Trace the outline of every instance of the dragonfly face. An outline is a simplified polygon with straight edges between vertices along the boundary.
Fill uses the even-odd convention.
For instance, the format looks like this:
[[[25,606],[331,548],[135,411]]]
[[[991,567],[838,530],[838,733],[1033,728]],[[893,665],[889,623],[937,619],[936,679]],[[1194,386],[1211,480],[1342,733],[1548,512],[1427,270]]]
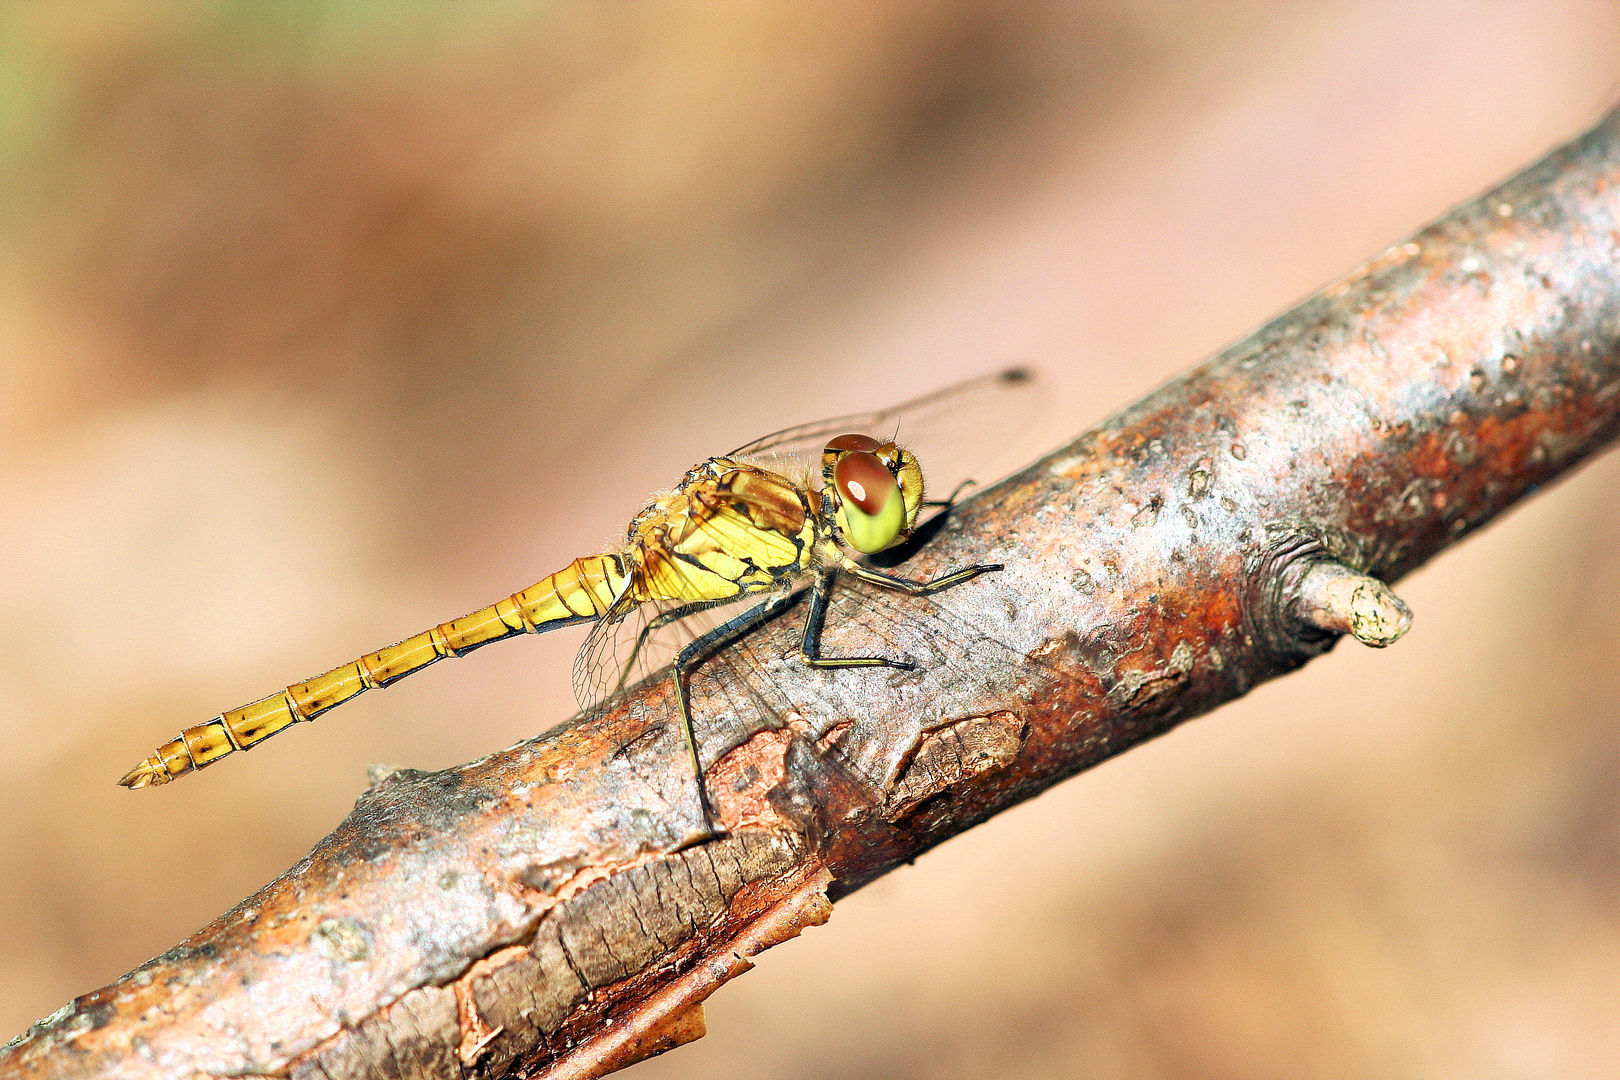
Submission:
[[[903,541],[913,531],[923,500],[924,481],[920,467],[914,455],[891,442],[881,443],[868,435],[846,434],[831,439],[823,451],[821,501],[823,515],[833,539],[862,554],[874,554]]]

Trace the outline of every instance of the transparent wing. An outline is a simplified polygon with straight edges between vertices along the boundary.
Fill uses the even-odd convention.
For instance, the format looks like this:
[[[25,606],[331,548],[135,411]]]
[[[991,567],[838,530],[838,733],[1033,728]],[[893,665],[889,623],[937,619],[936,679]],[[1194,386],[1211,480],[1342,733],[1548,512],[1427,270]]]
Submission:
[[[878,784],[892,781],[906,761],[907,744],[893,733],[911,728],[919,738],[922,732],[954,718],[976,715],[987,689],[1015,700],[1018,681],[1050,681],[1055,675],[1049,663],[1020,644],[1016,616],[997,603],[988,603],[974,580],[926,597],[909,596],[840,574],[819,639],[823,656],[876,655],[909,662],[914,670],[876,669],[833,669],[797,676],[820,686],[819,699],[832,705],[830,712],[814,709],[814,699],[797,693],[788,706],[805,717],[821,737],[823,724],[855,721],[835,744],[840,758]],[[985,660],[1000,656],[1003,678],[963,681],[957,672],[965,667],[982,671]]]
[[[1032,431],[1031,419],[1037,411],[1038,380],[1028,369],[1012,369],[964,382],[893,407],[832,418],[787,428],[742,446],[727,456],[751,459],[783,475],[818,474],[820,454],[827,441],[838,435],[854,433],[894,440],[914,453],[921,464],[931,498],[943,498],[966,479],[987,484],[1019,461],[1019,433]]]
[[[895,736],[910,729],[915,737],[954,718],[976,715],[987,689],[1017,701],[1018,683],[1062,681],[1066,677],[1025,647],[1016,614],[987,599],[971,582],[925,597],[909,596],[839,575],[818,639],[823,657],[877,656],[907,663],[911,668],[866,667],[818,669],[805,666],[798,652],[799,633],[808,609],[804,599],[785,607],[778,618],[784,633],[747,633],[704,659],[689,675],[693,719],[704,762],[711,762],[762,730],[804,724],[822,752],[833,753],[877,785],[893,782],[915,742]],[[961,680],[958,669],[982,670],[986,661],[1001,656],[1000,676]],[[746,720],[748,727],[726,728],[720,721]]]
[[[730,601],[689,604],[674,600],[656,600],[634,605],[616,618],[599,620],[593,627],[576,658],[572,677],[576,696],[582,710],[588,710],[651,677],[662,675],[685,647],[734,618],[772,599],[775,593],[755,593]]]
[[[861,412],[792,426],[739,447],[728,456],[758,456],[768,452],[783,453],[811,450],[818,454],[830,438],[848,433],[893,435],[902,424],[925,423],[936,414],[976,408],[979,399],[1000,397],[1017,391],[1035,378],[1028,369],[1010,369],[1005,371],[960,383],[902,404],[868,412]]]
[[[621,600],[594,624],[576,655],[572,671],[572,680],[576,699],[582,711],[587,711],[616,692],[625,683],[624,673],[631,660],[628,649],[645,628],[650,614],[649,605],[634,605]]]
[[[761,730],[808,722],[815,740],[842,729],[835,745],[825,747],[877,783],[889,782],[904,764],[905,741],[893,733],[913,728],[915,737],[953,717],[967,715],[987,687],[954,679],[952,671],[962,665],[981,666],[987,657],[1003,656],[1002,672],[1008,700],[1015,700],[1018,682],[1068,680],[1030,647],[1016,613],[999,604],[988,604],[971,581],[928,597],[913,597],[840,575],[819,636],[820,653],[825,657],[880,656],[909,663],[910,670],[871,667],[836,669],[805,668],[798,652],[798,634],[807,610],[804,599],[785,604],[777,617],[793,629],[787,636],[746,632],[701,657],[688,676],[692,716],[702,759],[707,765]],[[687,612],[675,601],[637,604],[613,621],[596,624],[576,663],[576,689],[585,708],[613,696],[622,676],[626,690],[649,678],[668,679],[668,665],[683,648],[732,618],[784,594],[763,593]],[[747,729],[723,727],[721,720],[747,719]]]

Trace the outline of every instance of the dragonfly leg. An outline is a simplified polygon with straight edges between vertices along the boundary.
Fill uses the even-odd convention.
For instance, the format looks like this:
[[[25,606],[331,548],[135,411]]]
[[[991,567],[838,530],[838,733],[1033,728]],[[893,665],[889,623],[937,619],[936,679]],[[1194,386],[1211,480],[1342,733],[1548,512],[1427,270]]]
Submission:
[[[964,490],[977,486],[976,481],[970,478],[962,480],[944,500],[925,500],[922,505],[929,508],[940,507],[951,507],[956,503]]]
[[[714,836],[723,835],[714,819],[703,778],[704,774],[699,755],[690,703],[687,680],[694,669],[730,641],[748,632],[772,618],[792,604],[798,594],[784,593],[755,606],[705,633],[683,648],[672,665],[672,673],[683,722],[687,746],[698,789],[699,802],[706,824]],[[684,609],[675,609],[650,622],[672,621]],[[691,605],[692,611],[713,605]]]
[[[800,651],[802,660],[812,667],[823,668],[870,667],[879,666],[912,671],[916,666],[909,662],[877,657],[825,657],[820,655],[819,638],[836,573],[824,570],[812,590],[810,607],[804,625]]]
[[[713,602],[697,602],[668,610],[651,619],[643,626],[623,665],[614,693],[616,694],[623,691],[636,661],[646,642],[653,633],[681,619],[714,606]]]
[[[926,595],[946,589],[986,573],[1004,570],[1003,564],[980,564],[967,567],[926,582],[920,582],[884,573],[846,558],[842,561],[841,569],[868,583],[914,596]]]
[[[801,655],[806,663],[819,668],[833,668],[867,666],[883,666],[904,670],[915,670],[915,665],[909,662],[877,657],[824,657],[819,654],[819,635],[829,600],[834,572],[824,572],[814,588],[801,642]],[[841,568],[859,579],[875,585],[915,596],[926,595],[946,589],[986,573],[1004,569],[1003,564],[980,564],[967,567],[926,582],[920,582],[883,573],[845,558]]]

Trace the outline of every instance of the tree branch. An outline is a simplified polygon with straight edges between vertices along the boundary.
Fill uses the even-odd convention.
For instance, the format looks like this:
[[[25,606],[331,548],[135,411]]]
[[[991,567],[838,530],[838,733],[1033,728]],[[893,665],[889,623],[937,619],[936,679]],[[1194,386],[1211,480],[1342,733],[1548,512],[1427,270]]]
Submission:
[[[701,1000],[750,964],[747,957],[827,918],[833,900],[1007,807],[1327,651],[1342,632],[1384,646],[1403,633],[1411,615],[1385,586],[1598,450],[1620,424],[1620,113],[1596,129],[1003,483],[960,505],[905,565],[915,578],[986,560],[1007,568],[926,600],[849,588],[827,618],[827,652],[914,657],[916,671],[815,671],[796,663],[797,619],[779,619],[701,670],[692,685],[707,787],[728,835],[707,841],[669,680],[652,680],[607,710],[475,763],[435,773],[395,772],[374,783],[345,822],[290,871],[183,943],[110,986],[78,999],[0,1051],[0,1075],[37,1078],[272,1074],[299,1077],[509,1075],[594,1076],[702,1034]]]

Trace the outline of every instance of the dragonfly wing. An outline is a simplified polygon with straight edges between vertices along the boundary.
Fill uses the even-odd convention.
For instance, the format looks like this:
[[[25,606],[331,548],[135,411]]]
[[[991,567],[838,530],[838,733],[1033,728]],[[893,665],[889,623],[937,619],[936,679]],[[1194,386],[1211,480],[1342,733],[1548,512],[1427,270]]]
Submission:
[[[853,433],[894,440],[917,455],[932,497],[945,498],[961,482],[969,479],[982,483],[997,479],[1019,448],[1008,432],[1030,431],[1030,419],[1037,410],[1038,380],[1026,369],[1013,369],[961,383],[896,406],[793,426],[749,443],[727,456],[752,459],[786,476],[807,470],[813,475],[819,474],[821,452],[830,438]]]
[[[717,627],[771,598],[771,594],[757,593],[731,600],[688,603],[677,600],[652,600],[629,605],[612,619],[604,618],[595,623],[575,659],[572,683],[581,709],[586,711],[649,678],[663,674],[685,647]]]
[[[812,450],[818,454],[831,438],[846,433],[891,434],[884,429],[896,427],[902,420],[911,422],[924,420],[935,413],[973,407],[974,401],[982,397],[994,398],[1017,390],[1035,378],[1027,369],[1010,369],[992,375],[979,377],[929,394],[902,404],[868,412],[859,412],[789,427],[746,444],[727,455],[732,457]]]
[[[620,679],[622,664],[616,665],[614,659],[620,649],[619,639],[629,630],[637,633],[646,620],[626,598],[621,598],[593,625],[575,658],[571,675],[576,699],[582,711],[586,711],[613,693]]]

